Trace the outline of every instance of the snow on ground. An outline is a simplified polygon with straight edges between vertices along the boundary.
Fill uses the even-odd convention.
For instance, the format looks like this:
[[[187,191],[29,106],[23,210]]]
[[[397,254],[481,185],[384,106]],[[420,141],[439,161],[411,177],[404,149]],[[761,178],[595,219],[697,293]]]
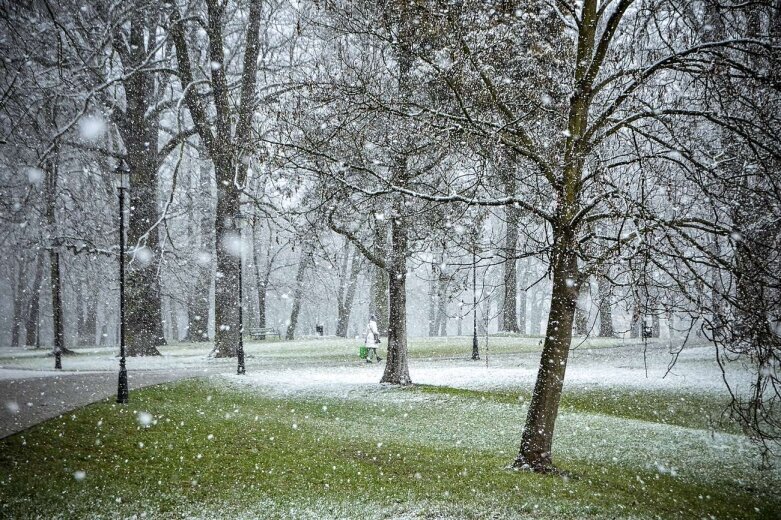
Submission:
[[[127,358],[128,371],[203,371],[204,375],[221,374],[241,384],[257,387],[271,393],[285,395],[301,393],[347,397],[356,392],[377,391],[385,364],[367,364],[357,358],[357,350],[350,340],[331,341],[303,340],[295,342],[247,343],[246,376],[235,377],[236,358],[209,358],[209,344],[162,347],[162,356]],[[667,345],[649,345],[644,356],[642,345],[619,345],[609,348],[577,348],[571,351],[565,381],[568,388],[601,388],[618,387],[626,389],[720,393],[726,390],[711,346],[695,346],[684,349],[673,368],[667,372],[672,356]],[[536,351],[488,353],[479,362],[468,359],[468,338],[450,338],[443,357],[416,357],[409,360],[410,375],[414,383],[473,389],[508,389],[531,390],[536,378],[540,353]],[[24,378],[57,375],[51,368],[54,360],[43,351],[0,348],[0,378]],[[118,358],[115,348],[96,347],[79,350],[79,355],[63,357],[63,367],[68,371],[96,372],[118,370]],[[435,343],[412,339],[419,351],[427,353]],[[459,339],[465,344],[463,356],[451,346]],[[732,377],[746,379],[747,374],[739,369]],[[518,339],[519,346],[526,346],[523,339]]]
[[[612,388],[690,392],[723,393],[725,389],[720,370],[714,360],[712,348],[696,347],[686,351],[668,374],[668,366],[671,356],[666,350],[657,349],[646,353],[647,375],[641,347],[574,351],[569,360],[565,381],[568,388]],[[257,388],[265,393],[284,395],[302,394],[311,395],[324,395],[343,398],[364,396],[367,392],[377,391],[385,364],[369,365],[357,360],[338,365],[330,364],[296,365],[262,364],[258,365],[249,367],[246,376],[230,376],[229,380],[233,383]],[[412,359],[408,362],[413,383],[479,390],[499,389],[531,390],[536,379],[540,353],[490,355],[487,365],[484,358],[477,362],[464,358],[430,359]],[[747,375],[740,372],[739,377],[743,378]]]
[[[43,377],[59,377],[64,375],[73,374],[98,373],[96,372],[81,372],[57,370],[45,371],[47,370],[21,369],[0,368],[0,380],[12,380]]]

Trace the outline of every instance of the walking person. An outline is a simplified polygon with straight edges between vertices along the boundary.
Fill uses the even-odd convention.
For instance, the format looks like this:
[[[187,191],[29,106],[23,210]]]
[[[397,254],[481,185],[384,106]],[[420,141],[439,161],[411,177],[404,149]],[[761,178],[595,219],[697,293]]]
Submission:
[[[368,351],[366,362],[370,363],[375,359],[377,363],[383,360],[377,354],[377,345],[381,343],[375,315],[372,314],[369,320],[365,336],[364,343]]]

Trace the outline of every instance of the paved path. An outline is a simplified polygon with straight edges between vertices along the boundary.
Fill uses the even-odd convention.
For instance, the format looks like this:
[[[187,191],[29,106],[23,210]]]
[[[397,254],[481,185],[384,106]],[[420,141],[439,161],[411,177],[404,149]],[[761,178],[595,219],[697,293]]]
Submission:
[[[0,439],[65,413],[117,394],[118,372],[67,372],[57,373],[28,370],[10,370],[0,369]],[[195,370],[166,371],[132,371],[128,373],[128,380],[131,402],[133,390],[147,386],[188,378],[206,375],[213,371]]]

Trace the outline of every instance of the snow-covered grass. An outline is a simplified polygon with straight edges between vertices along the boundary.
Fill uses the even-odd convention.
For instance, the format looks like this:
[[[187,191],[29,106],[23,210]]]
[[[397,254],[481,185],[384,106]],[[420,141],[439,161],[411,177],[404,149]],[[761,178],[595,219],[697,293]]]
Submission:
[[[643,347],[604,342],[579,347],[570,358],[555,442],[555,461],[572,476],[565,478],[519,473],[505,469],[515,454],[540,354],[535,339],[502,337],[503,345],[477,362],[469,361],[470,338],[412,341],[411,376],[418,386],[401,389],[378,384],[383,367],[357,361],[355,344],[332,339],[248,344],[248,375],[233,375],[235,360],[207,359],[208,346],[167,346],[165,357],[139,359],[135,369],[211,367],[209,378],[133,391],[127,408],[106,401],[0,441],[0,517],[99,517],[230,518],[690,518],[779,518],[781,471],[758,471],[758,453],[733,425],[717,420],[727,401],[709,346],[686,349],[671,372],[665,376],[670,355],[664,345],[650,345],[643,362]],[[116,358],[98,348],[67,361],[85,360],[80,370],[96,369],[105,355],[114,370]],[[2,351],[2,366],[49,361],[36,355],[11,358]]]
[[[269,340],[265,341],[245,340],[245,350],[249,364],[263,365],[280,363],[285,365],[308,364],[315,362],[342,364],[355,359],[362,340],[354,338],[315,337],[290,341]],[[178,343],[159,348],[162,356],[128,358],[128,368],[132,370],[157,370],[173,368],[203,368],[208,360],[208,366],[231,368],[235,363],[235,359],[209,359],[212,343]],[[414,359],[467,358],[471,355],[471,337],[411,338],[409,342],[410,357]],[[117,363],[118,347],[72,347],[76,355],[63,357],[63,369],[68,371],[99,370],[115,370]],[[0,347],[0,368],[52,369],[54,362],[48,349],[33,349]],[[540,352],[541,339],[536,337],[488,337],[488,356]],[[622,346],[625,341],[617,339],[592,338],[585,340],[578,340],[574,343],[582,348],[598,349]],[[486,338],[480,337],[481,350],[486,351]]]
[[[217,376],[208,381],[188,381],[135,392],[127,408],[106,401],[0,442],[2,516],[123,517],[144,513],[152,517],[243,518],[268,517],[291,518],[456,518],[540,516],[561,518],[668,517],[775,517],[781,510],[776,493],[779,472],[756,472],[757,456],[745,439],[738,436],[617,417],[607,408],[596,413],[564,412],[559,421],[556,443],[558,463],[572,474],[568,479],[513,472],[505,468],[514,455],[524,411],[523,405],[473,396],[381,387],[359,399],[266,396],[234,377]]]

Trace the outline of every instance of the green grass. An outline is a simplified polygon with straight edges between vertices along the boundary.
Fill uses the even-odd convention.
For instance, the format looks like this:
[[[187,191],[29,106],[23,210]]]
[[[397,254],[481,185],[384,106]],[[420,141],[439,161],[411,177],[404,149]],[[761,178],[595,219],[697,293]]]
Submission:
[[[353,338],[326,338],[289,341],[245,341],[245,349],[250,363],[254,358],[262,359],[264,363],[277,363],[291,366],[318,363],[341,364],[355,360],[361,341]],[[408,356],[412,359],[431,359],[468,358],[472,354],[472,337],[451,337],[410,338],[408,344]],[[155,369],[156,363],[174,359],[180,366],[203,367],[204,359],[212,349],[211,343],[172,343],[160,349],[164,358],[130,358],[129,364],[139,363],[145,368]],[[116,349],[103,347],[73,347],[76,354],[63,360],[63,369],[70,370],[114,369]],[[541,338],[506,334],[489,336],[487,353],[491,356],[535,353],[541,351]],[[53,360],[48,349],[33,350],[15,349],[5,349],[0,354],[0,365],[7,368],[40,369],[53,369]],[[622,340],[603,338],[575,338],[574,345],[581,349],[604,349],[622,345]],[[208,362],[213,366],[233,363],[231,359],[219,360],[212,359]],[[486,352],[485,337],[479,337],[481,352]],[[381,350],[388,345],[385,340]]]
[[[578,388],[571,390],[564,389],[560,410],[565,411],[606,415],[672,425],[737,434],[741,433],[739,427],[725,415],[729,402],[719,394],[703,394],[657,390],[603,389],[592,389],[588,390]],[[527,403],[531,397],[531,391],[477,390],[463,389],[443,386],[417,385],[420,392],[458,396],[470,399],[489,400],[502,403]]]
[[[739,518],[777,518],[781,514],[776,481],[755,472],[741,440],[726,436],[719,442],[730,449],[712,453],[706,442],[700,454],[691,452],[702,436],[674,426],[655,425],[656,431],[627,418],[645,408],[628,406],[637,396],[614,402],[579,398],[568,402],[557,432],[557,462],[574,476],[567,479],[506,470],[513,457],[523,413],[516,394],[464,391],[430,387],[380,391],[358,400],[316,399],[275,399],[207,381],[185,381],[133,392],[128,407],[104,401],[0,441],[0,517],[15,518],[45,517],[82,518],[101,513],[108,518],[145,512],[156,517],[360,518],[409,516],[427,518],[450,516],[462,518],[531,517],[580,518],[584,517]],[[653,462],[678,454],[678,475],[655,467]],[[658,431],[670,444],[650,449],[641,437]],[[138,422],[137,411],[151,413],[155,422],[146,428]],[[84,471],[84,480],[73,478],[76,471]],[[602,445],[584,445],[584,438]],[[613,436],[599,428],[613,428]]]

